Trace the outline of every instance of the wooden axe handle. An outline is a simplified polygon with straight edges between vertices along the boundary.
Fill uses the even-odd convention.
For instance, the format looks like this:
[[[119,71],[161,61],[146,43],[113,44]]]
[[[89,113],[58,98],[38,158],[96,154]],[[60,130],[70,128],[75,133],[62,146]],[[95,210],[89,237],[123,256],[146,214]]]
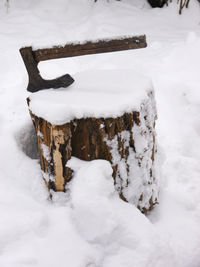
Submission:
[[[67,44],[64,46],[55,46],[51,48],[40,49],[33,51],[33,53],[34,57],[37,62],[43,61],[51,59],[55,59],[69,57],[80,56],[85,55],[102,53],[120,51],[132,49],[143,48],[147,46],[146,39],[146,35],[141,35],[143,36],[128,37],[124,37],[115,39],[107,40],[105,39],[99,40],[95,42],[91,41],[87,41],[84,43],[74,43]]]

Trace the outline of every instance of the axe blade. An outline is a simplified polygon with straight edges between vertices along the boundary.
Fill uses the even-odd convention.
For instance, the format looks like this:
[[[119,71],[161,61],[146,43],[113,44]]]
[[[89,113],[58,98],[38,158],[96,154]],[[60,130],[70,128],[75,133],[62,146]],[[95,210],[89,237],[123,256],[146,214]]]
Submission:
[[[55,79],[50,80],[46,80],[41,77],[38,67],[39,62],[35,60],[34,56],[34,52],[32,51],[32,47],[24,47],[26,48],[21,48],[20,51],[22,57],[28,73],[29,79],[27,90],[28,91],[33,93],[34,92],[45,89],[54,88],[54,89],[62,87],[67,87],[73,83],[74,79],[68,74],[66,74],[62,76]]]
[[[54,79],[48,80],[43,79],[40,75],[40,78],[36,81],[35,79],[33,83],[33,81],[29,79],[28,88],[27,86],[27,91],[31,92],[33,93],[41,90],[53,88],[53,89],[57,89],[63,87],[65,88],[66,87],[70,86],[74,81],[74,79],[68,74],[66,74],[64,75]]]

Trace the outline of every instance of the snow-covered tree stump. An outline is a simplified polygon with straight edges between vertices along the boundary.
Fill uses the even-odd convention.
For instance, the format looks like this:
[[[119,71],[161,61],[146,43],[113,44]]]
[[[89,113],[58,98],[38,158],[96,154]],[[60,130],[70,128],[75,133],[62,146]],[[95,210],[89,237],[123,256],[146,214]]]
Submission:
[[[122,199],[135,205],[144,213],[148,210],[152,209],[158,198],[158,178],[156,175],[156,163],[155,159],[156,151],[155,125],[156,113],[154,94],[151,82],[145,77],[135,74],[131,71],[120,71],[102,70],[98,71],[85,72],[74,75],[75,79],[75,83],[67,89],[62,88],[57,90],[45,90],[32,94],[28,99],[29,110],[37,133],[41,167],[46,185],[55,191],[65,191],[67,187],[67,182],[73,177],[73,173],[66,165],[68,160],[73,156],[83,160],[105,159],[111,163],[113,170],[113,176],[115,187]]]

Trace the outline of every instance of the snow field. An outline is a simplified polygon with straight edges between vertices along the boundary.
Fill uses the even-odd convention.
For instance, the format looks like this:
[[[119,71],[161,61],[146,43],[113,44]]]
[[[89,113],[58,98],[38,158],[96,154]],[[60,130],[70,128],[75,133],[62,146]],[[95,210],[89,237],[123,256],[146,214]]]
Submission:
[[[0,240],[0,267],[50,266],[93,267],[120,267],[124,266],[151,267],[200,267],[200,261],[200,163],[200,124],[199,115],[200,109],[199,77],[200,11],[198,1],[192,1],[189,9],[184,11],[182,16],[177,16],[176,2],[161,10],[150,9],[143,0],[103,1],[94,2],[87,0],[60,1],[46,0],[39,1],[23,0],[12,0],[7,14],[2,0],[0,3],[0,122]],[[67,195],[55,194],[51,203],[48,198],[48,193],[41,178],[41,173],[36,151],[33,147],[35,138],[25,99],[29,95],[25,90],[27,83],[27,75],[18,49],[25,44],[32,44],[36,47],[64,43],[71,40],[80,40],[143,33],[147,35],[147,49],[69,59],[40,63],[41,72],[47,79],[67,73],[72,74],[81,71],[96,69],[128,69],[139,72],[152,79],[156,97],[158,113],[157,130],[159,145],[160,161],[163,161],[161,179],[160,204],[146,217],[133,207],[119,200],[116,196],[110,181],[110,167],[108,163],[99,161],[85,164],[74,159],[69,163],[75,170],[75,178]],[[92,194],[91,188],[96,194]]]

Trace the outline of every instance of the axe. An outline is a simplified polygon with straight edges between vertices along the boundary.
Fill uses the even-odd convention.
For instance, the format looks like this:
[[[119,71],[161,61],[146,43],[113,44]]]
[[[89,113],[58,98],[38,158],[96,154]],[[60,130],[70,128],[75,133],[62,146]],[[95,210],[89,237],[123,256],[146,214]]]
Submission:
[[[74,79],[68,74],[62,76],[51,80],[46,80],[41,77],[40,72],[38,68],[38,62],[42,61],[61,58],[78,56],[101,53],[112,52],[127,50],[131,49],[144,48],[147,46],[145,34],[140,36],[122,37],[111,39],[103,39],[96,41],[86,41],[82,43],[70,43],[63,46],[53,46],[52,48],[48,48],[33,50],[32,47],[24,47],[20,49],[21,55],[28,73],[29,79],[27,90],[30,92],[36,92],[43,89],[67,87],[73,83]]]

